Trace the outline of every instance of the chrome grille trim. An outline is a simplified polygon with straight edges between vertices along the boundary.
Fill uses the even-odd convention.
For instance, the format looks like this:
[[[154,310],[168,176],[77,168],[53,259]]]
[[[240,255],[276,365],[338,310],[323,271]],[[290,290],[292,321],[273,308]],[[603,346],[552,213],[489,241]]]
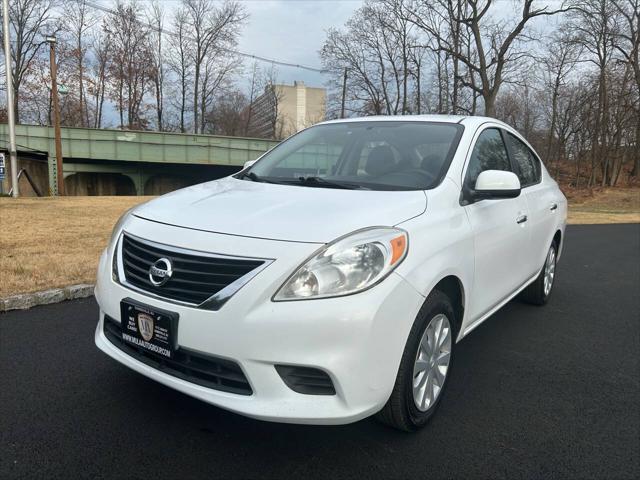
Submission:
[[[122,231],[118,238],[114,252],[114,257],[117,267],[117,275],[118,283],[127,288],[150,297],[170,303],[189,307],[215,311],[219,309],[239,290],[258,274],[274,261],[275,259],[226,255],[173,246],[144,239],[130,233]],[[169,297],[133,284],[126,279],[123,249],[125,236],[137,242],[158,250],[179,255],[202,257],[206,259],[248,261],[261,263],[245,274],[239,277],[199,303],[185,301]]]

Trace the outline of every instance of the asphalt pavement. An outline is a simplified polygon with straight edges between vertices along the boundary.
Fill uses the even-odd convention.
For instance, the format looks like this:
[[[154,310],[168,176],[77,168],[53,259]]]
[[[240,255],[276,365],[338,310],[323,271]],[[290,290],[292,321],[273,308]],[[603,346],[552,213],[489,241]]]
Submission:
[[[0,478],[205,478],[467,478],[640,478],[640,225],[569,226],[552,300],[545,308],[511,302],[460,343],[448,390],[439,411],[427,428],[415,434],[400,433],[368,420],[345,426],[329,427],[286,425],[255,421],[208,405],[171,390],[126,369],[97,350],[92,340],[98,312],[93,298],[0,315]]]

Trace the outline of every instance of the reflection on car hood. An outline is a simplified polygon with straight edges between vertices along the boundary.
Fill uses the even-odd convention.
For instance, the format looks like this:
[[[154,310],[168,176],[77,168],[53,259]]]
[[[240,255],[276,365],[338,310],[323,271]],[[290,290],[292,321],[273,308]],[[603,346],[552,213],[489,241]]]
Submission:
[[[325,243],[358,229],[373,226],[391,226],[423,213],[426,208],[426,197],[423,191],[381,191],[345,190],[259,183],[230,177],[194,186],[170,193],[138,207],[133,213],[140,218],[193,229],[244,236],[289,241]]]

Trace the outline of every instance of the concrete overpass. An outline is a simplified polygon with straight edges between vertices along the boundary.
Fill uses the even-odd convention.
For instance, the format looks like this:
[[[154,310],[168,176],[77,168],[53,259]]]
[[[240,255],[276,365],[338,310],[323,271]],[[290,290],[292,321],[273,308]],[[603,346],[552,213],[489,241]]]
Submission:
[[[277,144],[277,141],[249,138],[174,133],[62,127],[61,132],[64,163],[63,170],[67,194],[158,194],[187,185],[225,176],[239,169],[245,162],[256,158]],[[16,125],[16,139],[20,168],[25,168],[43,193],[57,194],[57,174],[53,127],[25,125]],[[0,124],[0,150],[6,151],[8,144],[8,130],[6,124]]]

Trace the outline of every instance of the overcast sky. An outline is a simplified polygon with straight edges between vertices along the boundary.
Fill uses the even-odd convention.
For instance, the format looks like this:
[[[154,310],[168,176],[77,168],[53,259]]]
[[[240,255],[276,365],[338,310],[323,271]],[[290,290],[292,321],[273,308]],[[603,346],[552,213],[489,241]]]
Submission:
[[[341,28],[357,8],[363,4],[362,0],[239,0],[250,15],[240,38],[238,50],[246,53],[297,64],[320,68],[321,64],[318,52],[322,46],[326,37],[325,31],[330,27]],[[302,80],[310,86],[322,86],[326,79],[322,74],[296,68],[277,66],[277,77],[280,82],[291,83],[295,80]],[[511,1],[505,1],[492,9],[492,14],[498,17],[510,17],[520,8],[518,4]],[[544,17],[531,23],[539,34],[549,30],[554,20]],[[179,4],[179,0],[160,0],[166,5],[169,16]],[[248,83],[248,75],[241,75],[241,82]],[[547,0],[540,3],[555,4],[560,0]],[[247,59],[244,64],[249,68],[252,61]],[[260,61],[259,65],[269,68],[268,64]],[[110,0],[102,0],[103,4],[108,4]]]
[[[361,0],[241,0],[250,16],[241,36],[238,50],[247,53],[303,65],[320,68],[321,64],[318,52],[322,46],[325,38],[325,31],[330,27],[341,27],[355,10],[362,4]],[[322,74],[294,68],[277,66],[278,81],[290,83],[294,80],[302,80],[312,86],[320,86],[325,82]],[[168,11],[178,5],[178,1],[166,1]],[[260,65],[268,67],[268,64],[260,62]],[[250,65],[251,61],[247,59],[246,66]]]

